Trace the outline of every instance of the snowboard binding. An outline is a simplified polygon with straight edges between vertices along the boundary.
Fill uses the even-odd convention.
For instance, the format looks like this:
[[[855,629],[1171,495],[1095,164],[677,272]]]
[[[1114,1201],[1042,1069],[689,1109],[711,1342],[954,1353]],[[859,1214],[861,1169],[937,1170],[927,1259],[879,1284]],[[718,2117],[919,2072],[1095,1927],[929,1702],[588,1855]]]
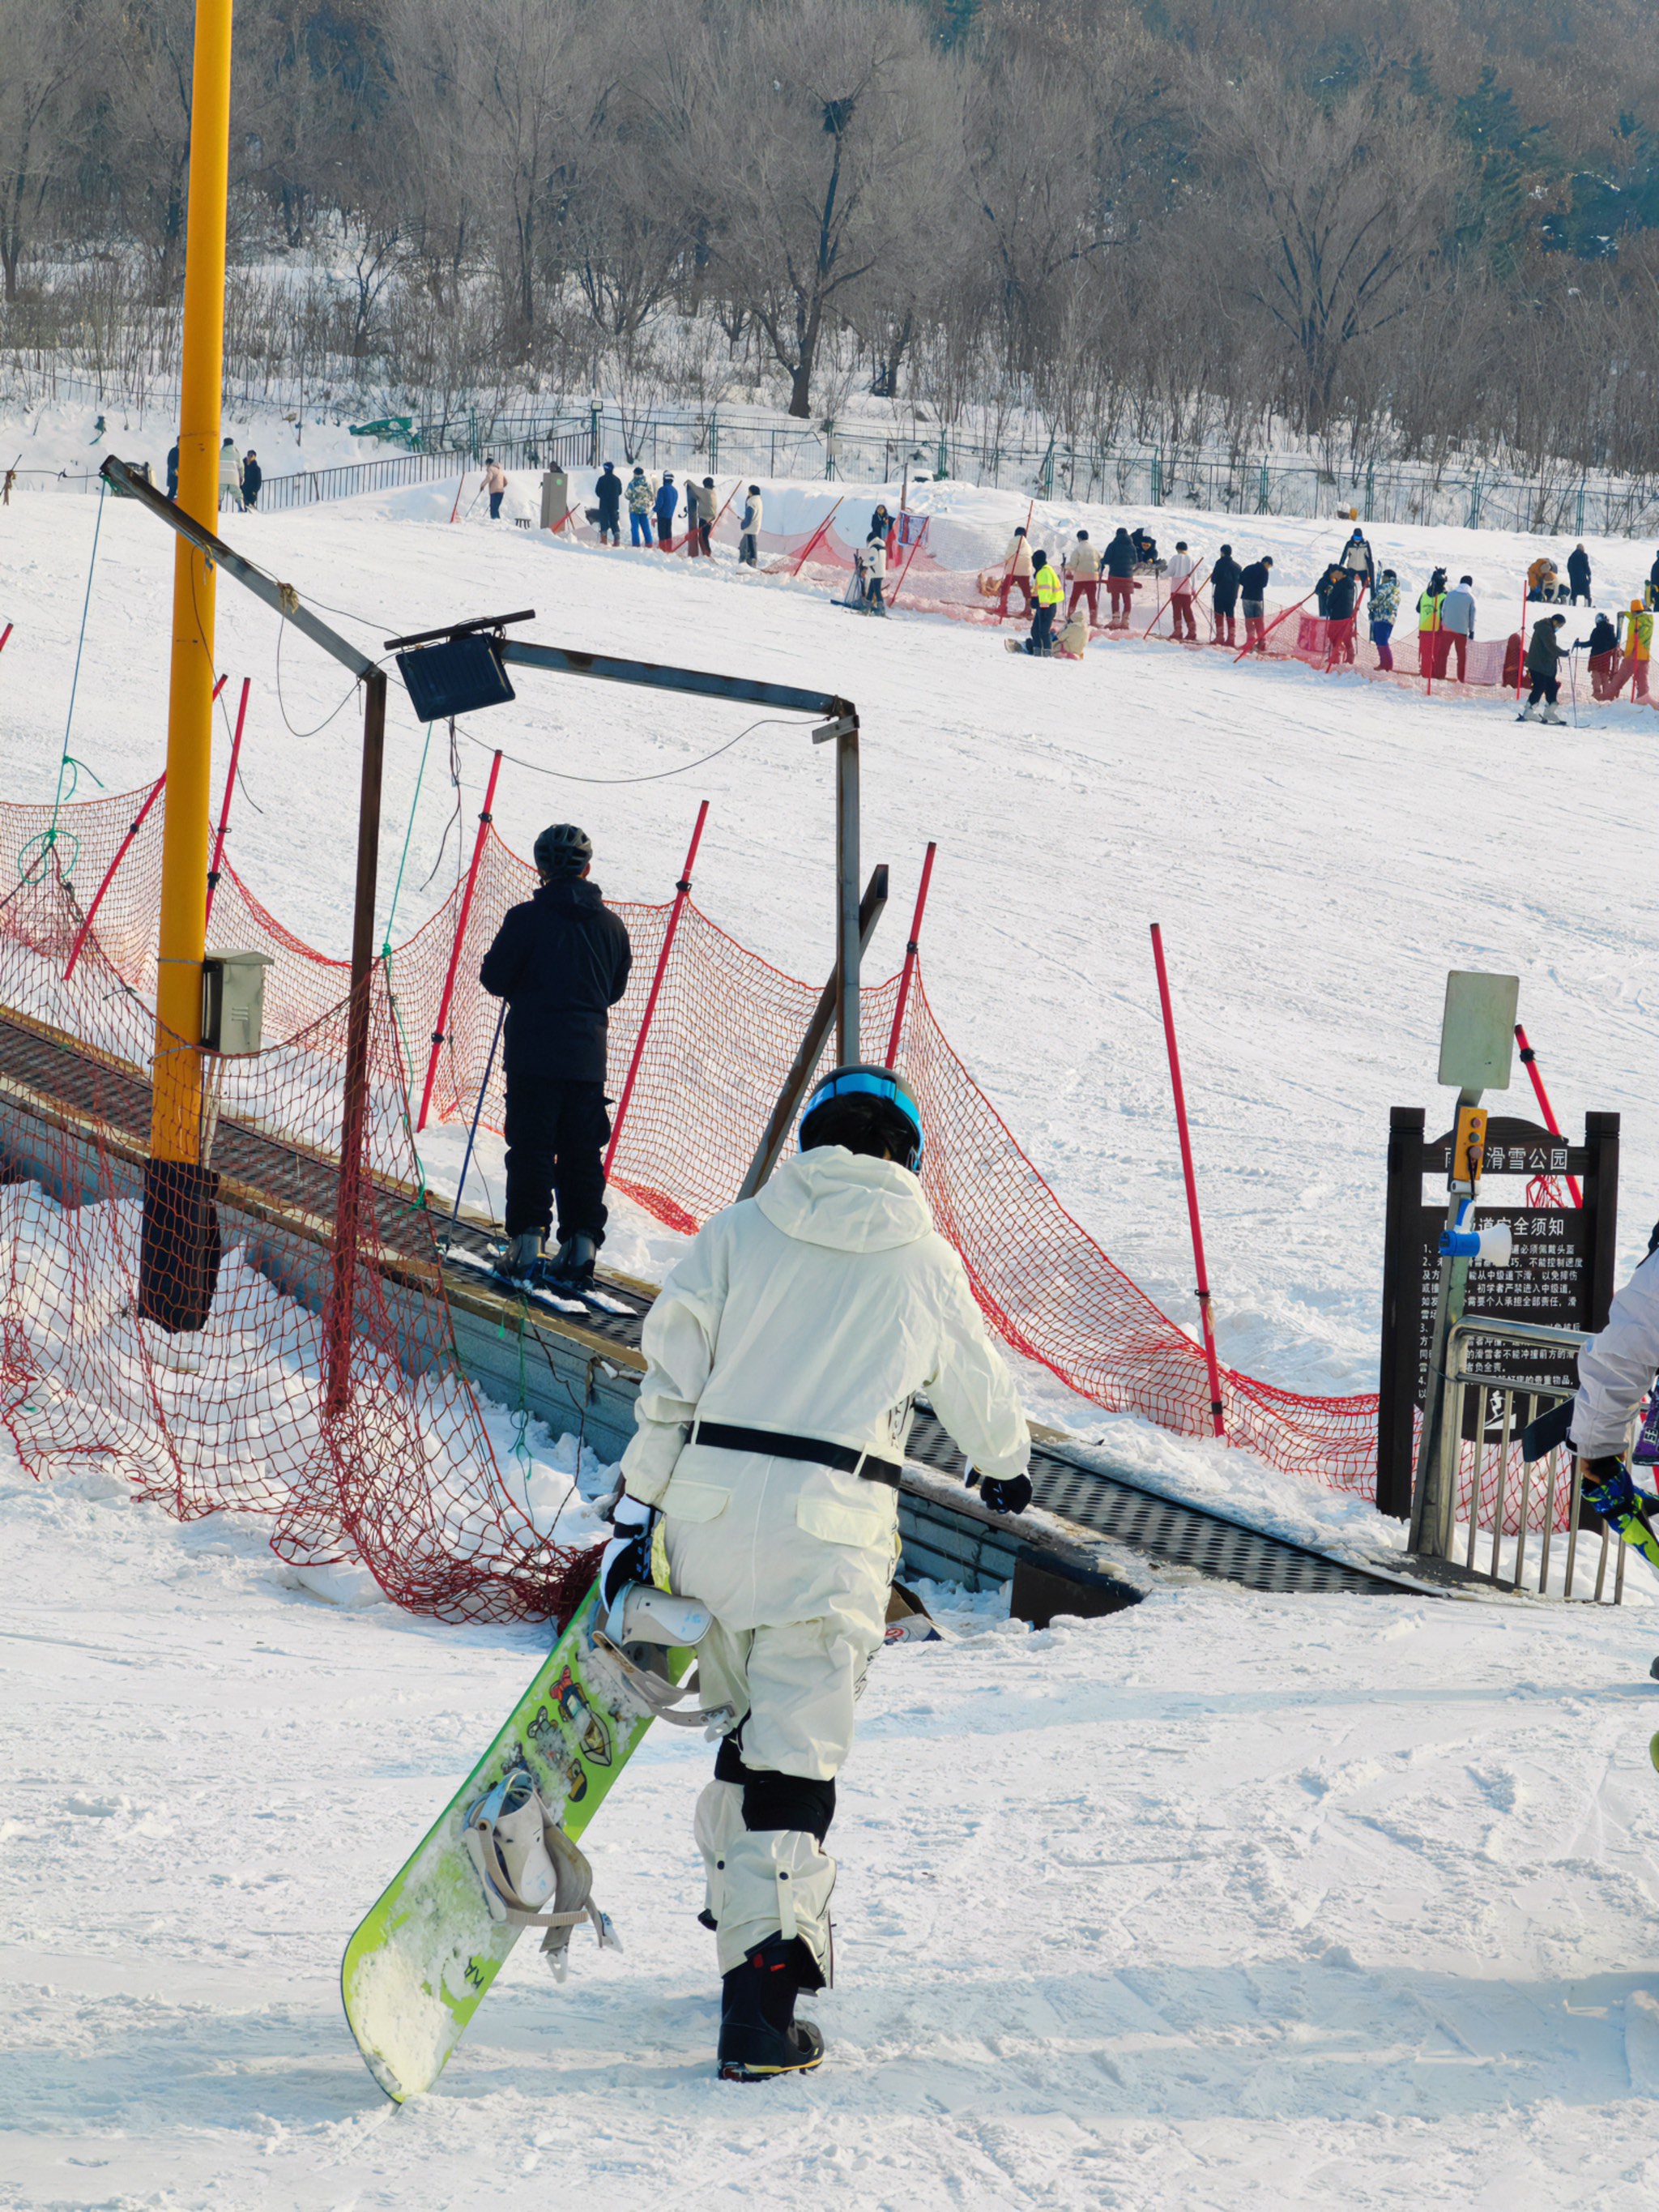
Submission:
[[[556,1981],[566,1978],[571,1932],[585,1922],[593,1926],[600,1948],[622,1949],[612,1922],[591,1899],[592,1869],[584,1854],[562,1831],[543,1802],[531,1772],[521,1765],[512,1770],[467,1811],[462,1842],[480,1878],[492,1920],[545,1929],[542,1948]]]
[[[678,1727],[702,1728],[710,1741],[726,1735],[737,1724],[738,1716],[730,1704],[710,1708],[683,1702],[700,1695],[699,1674],[677,1685],[667,1673],[666,1656],[669,1650],[695,1648],[712,1626],[712,1615],[700,1601],[641,1583],[625,1584],[605,1612],[604,1625],[590,1627],[591,1645],[597,1660],[617,1678],[620,1693],[640,1711]]]

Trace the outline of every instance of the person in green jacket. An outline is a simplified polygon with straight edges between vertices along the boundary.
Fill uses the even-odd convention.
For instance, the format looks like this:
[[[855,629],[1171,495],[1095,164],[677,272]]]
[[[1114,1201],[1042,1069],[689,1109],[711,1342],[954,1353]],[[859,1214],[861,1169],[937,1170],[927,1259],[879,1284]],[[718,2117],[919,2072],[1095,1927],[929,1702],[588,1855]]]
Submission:
[[[1446,571],[1437,567],[1432,573],[1429,583],[1418,601],[1419,672],[1425,679],[1444,675],[1447,641],[1442,622],[1442,609],[1447,589]]]

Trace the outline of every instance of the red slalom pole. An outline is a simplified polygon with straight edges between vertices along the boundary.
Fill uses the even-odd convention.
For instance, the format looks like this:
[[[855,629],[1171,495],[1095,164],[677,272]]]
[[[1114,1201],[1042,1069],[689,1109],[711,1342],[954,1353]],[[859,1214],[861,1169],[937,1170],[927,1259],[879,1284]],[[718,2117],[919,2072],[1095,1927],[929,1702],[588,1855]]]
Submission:
[[[220,877],[225,841],[251,688],[251,679],[245,677],[240,695],[226,783],[224,788],[213,854],[208,877],[205,923],[210,924],[214,898]]]
[[[701,803],[660,950],[647,1003],[613,1122],[602,1169],[608,1182],[623,1122],[629,1110],[647,1038],[652,1024],[684,906],[690,893],[693,870],[709,805],[706,799]]]
[[[1224,1413],[1208,1283],[1185,1100],[1160,926],[1152,923],[1151,932],[1168,1052],[1194,1257],[1214,1436],[1224,1437]]]
[[[919,939],[937,848],[936,841],[930,841],[927,848],[890,1031],[884,1065],[890,1070],[895,1065],[919,949]]]
[[[3,651],[5,646],[13,633],[13,624],[9,621],[4,627],[3,632],[0,632],[0,651]]]
[[[73,973],[101,903],[125,855],[163,788],[166,781],[165,772],[151,788],[122,840],[91,902],[72,947],[63,980],[68,981]]]
[[[1536,1056],[1528,1040],[1523,1026],[1517,1023],[1515,1027],[1515,1035],[1520,1048],[1520,1056],[1528,1071],[1546,1127],[1553,1135],[1562,1136],[1561,1132],[1536,1064]],[[1583,1207],[1582,1190],[1576,1178],[1570,1175],[1565,1177],[1575,1206]]]
[[[451,1003],[464,938],[484,847],[492,820],[493,800],[503,756],[499,750],[494,755],[472,856],[460,906],[452,951],[431,1042],[431,1050],[416,1129],[417,1134],[426,1125],[441,1047],[446,1039],[446,1024]]]
[[[811,534],[791,572],[791,580],[797,578],[808,556],[825,534],[845,497],[844,494],[838,497],[827,515]]]

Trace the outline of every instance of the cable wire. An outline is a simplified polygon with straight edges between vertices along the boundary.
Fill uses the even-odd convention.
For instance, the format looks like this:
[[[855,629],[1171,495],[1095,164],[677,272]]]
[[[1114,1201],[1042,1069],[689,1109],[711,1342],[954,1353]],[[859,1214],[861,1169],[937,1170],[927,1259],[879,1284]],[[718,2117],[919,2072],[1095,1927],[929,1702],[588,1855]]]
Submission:
[[[791,717],[761,717],[720,747],[697,759],[670,769],[643,775],[619,777],[595,777],[557,770],[503,751],[501,757],[530,772],[551,779],[594,786],[630,786],[665,780],[692,771],[720,757],[760,727],[773,725],[796,727],[800,726]],[[499,749],[466,731],[459,732],[481,749],[493,752]]]

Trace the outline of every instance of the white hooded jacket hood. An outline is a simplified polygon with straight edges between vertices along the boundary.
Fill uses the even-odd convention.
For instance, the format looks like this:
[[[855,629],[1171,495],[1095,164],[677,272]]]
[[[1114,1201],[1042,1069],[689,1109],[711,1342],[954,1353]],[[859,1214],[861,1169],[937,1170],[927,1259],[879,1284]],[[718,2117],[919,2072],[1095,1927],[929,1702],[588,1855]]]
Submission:
[[[886,1251],[913,1243],[934,1231],[931,1212],[917,1177],[899,1163],[854,1154],[839,1146],[821,1146],[792,1158],[759,1193],[756,1202],[766,1218],[789,1237],[847,1253]]]

